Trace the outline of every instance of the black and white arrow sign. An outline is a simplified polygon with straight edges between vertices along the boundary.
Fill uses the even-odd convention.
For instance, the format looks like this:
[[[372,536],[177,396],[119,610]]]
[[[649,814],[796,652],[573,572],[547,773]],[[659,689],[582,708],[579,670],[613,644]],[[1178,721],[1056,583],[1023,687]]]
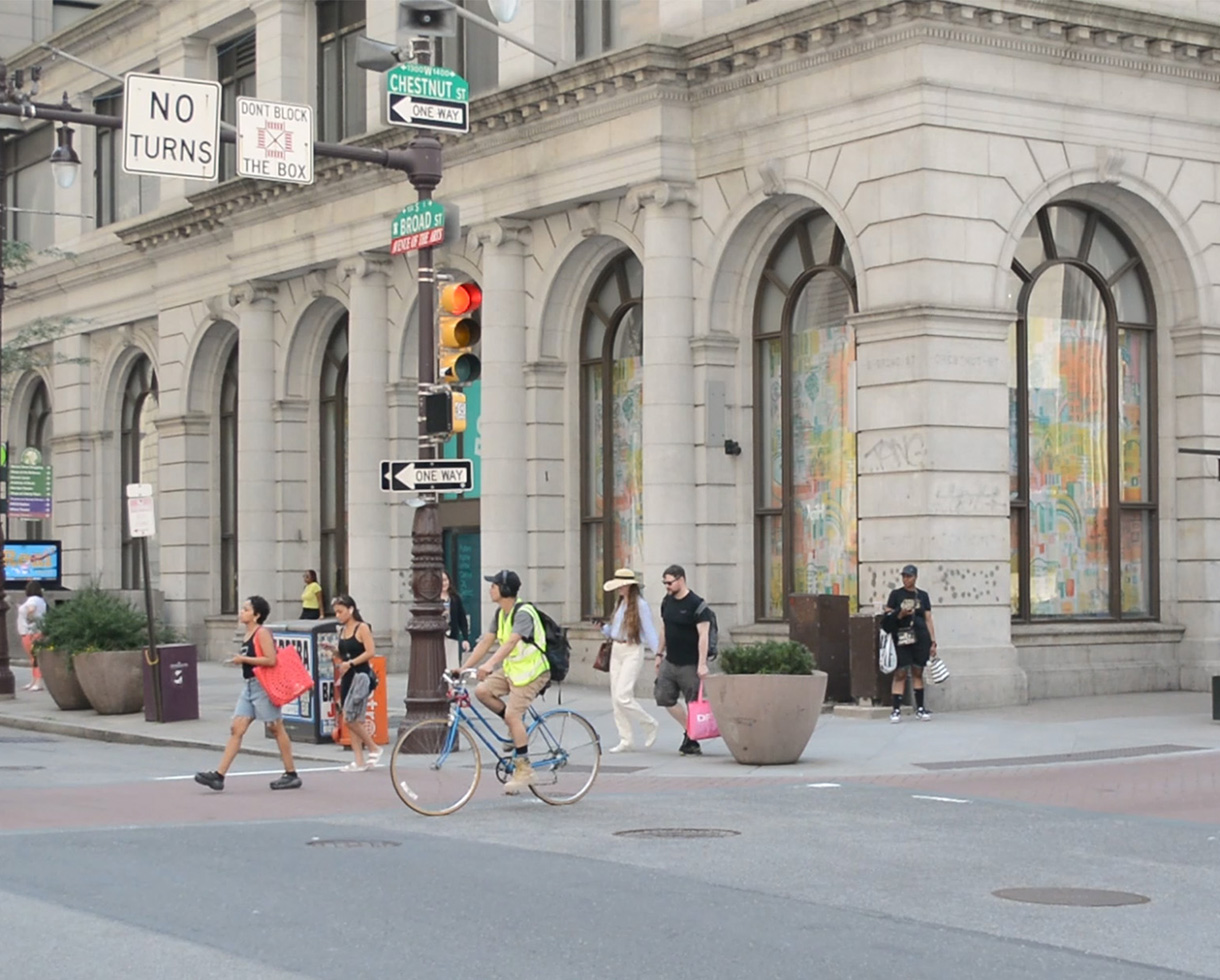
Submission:
[[[468,103],[396,94],[389,94],[388,99],[388,121],[393,124],[464,133],[469,132],[468,113]]]
[[[381,461],[381,490],[389,492],[409,492],[413,491],[457,493],[473,489],[473,462],[467,459],[443,459],[435,460]]]

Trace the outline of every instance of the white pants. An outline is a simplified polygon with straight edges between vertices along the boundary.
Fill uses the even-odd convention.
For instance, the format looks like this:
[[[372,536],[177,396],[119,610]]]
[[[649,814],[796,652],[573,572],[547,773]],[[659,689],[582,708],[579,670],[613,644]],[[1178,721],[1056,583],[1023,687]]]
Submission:
[[[658,724],[640,704],[633,693],[642,665],[645,648],[640,644],[628,644],[615,641],[613,645],[610,666],[610,686],[614,721],[621,740],[630,743],[634,742],[631,724],[633,717],[645,731],[652,731]]]

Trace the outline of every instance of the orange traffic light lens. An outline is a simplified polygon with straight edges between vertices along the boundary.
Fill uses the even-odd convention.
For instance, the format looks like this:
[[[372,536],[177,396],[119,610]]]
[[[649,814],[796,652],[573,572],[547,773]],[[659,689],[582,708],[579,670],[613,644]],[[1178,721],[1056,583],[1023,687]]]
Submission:
[[[482,303],[482,292],[480,287],[471,281],[464,283],[452,283],[444,286],[441,292],[441,305],[444,312],[453,315],[463,315],[476,310]]]

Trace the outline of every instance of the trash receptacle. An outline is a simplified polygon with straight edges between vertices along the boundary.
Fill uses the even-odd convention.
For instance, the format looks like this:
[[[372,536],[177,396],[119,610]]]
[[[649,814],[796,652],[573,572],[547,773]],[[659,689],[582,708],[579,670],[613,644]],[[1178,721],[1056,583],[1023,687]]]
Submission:
[[[333,669],[329,657],[319,654],[322,643],[338,644],[338,621],[332,617],[318,620],[299,620],[266,624],[271,631],[276,647],[289,646],[294,648],[314,681],[314,687],[293,701],[281,706],[283,724],[292,741],[320,743],[331,740],[335,722],[331,703],[334,689]]]
[[[197,652],[194,644],[166,644],[157,646],[158,657],[155,665],[150,665],[146,656],[143,664],[144,709],[146,721],[174,722],[199,719]],[[160,684],[162,708],[162,717],[158,719],[154,685],[159,680]]]
[[[850,650],[851,694],[855,704],[883,705],[890,702],[891,677],[882,673],[879,664],[880,615],[860,613],[851,616],[850,633]]]
[[[813,652],[818,669],[828,673],[826,700],[841,703],[850,702],[849,632],[850,600],[847,596],[824,594],[794,594],[789,596],[789,638],[804,644]]]

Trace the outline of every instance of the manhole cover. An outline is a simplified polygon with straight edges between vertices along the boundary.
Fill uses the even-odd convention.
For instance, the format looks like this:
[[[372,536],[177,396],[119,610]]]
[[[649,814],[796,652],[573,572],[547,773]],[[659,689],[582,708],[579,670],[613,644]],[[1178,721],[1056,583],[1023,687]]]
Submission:
[[[366,847],[379,848],[400,846],[400,842],[381,840],[339,839],[324,839],[314,838],[307,842],[308,846],[347,848]]]
[[[614,832],[614,836],[646,838],[692,839],[729,837],[741,835],[739,831],[727,829],[695,828],[645,828]]]
[[[1129,892],[1076,888],[1009,888],[995,891],[991,894],[1003,899],[1036,904],[1087,907],[1111,907],[1143,904],[1152,901],[1149,897]]]
[[[38,765],[0,765],[0,771],[14,772],[43,770],[46,767]]]

